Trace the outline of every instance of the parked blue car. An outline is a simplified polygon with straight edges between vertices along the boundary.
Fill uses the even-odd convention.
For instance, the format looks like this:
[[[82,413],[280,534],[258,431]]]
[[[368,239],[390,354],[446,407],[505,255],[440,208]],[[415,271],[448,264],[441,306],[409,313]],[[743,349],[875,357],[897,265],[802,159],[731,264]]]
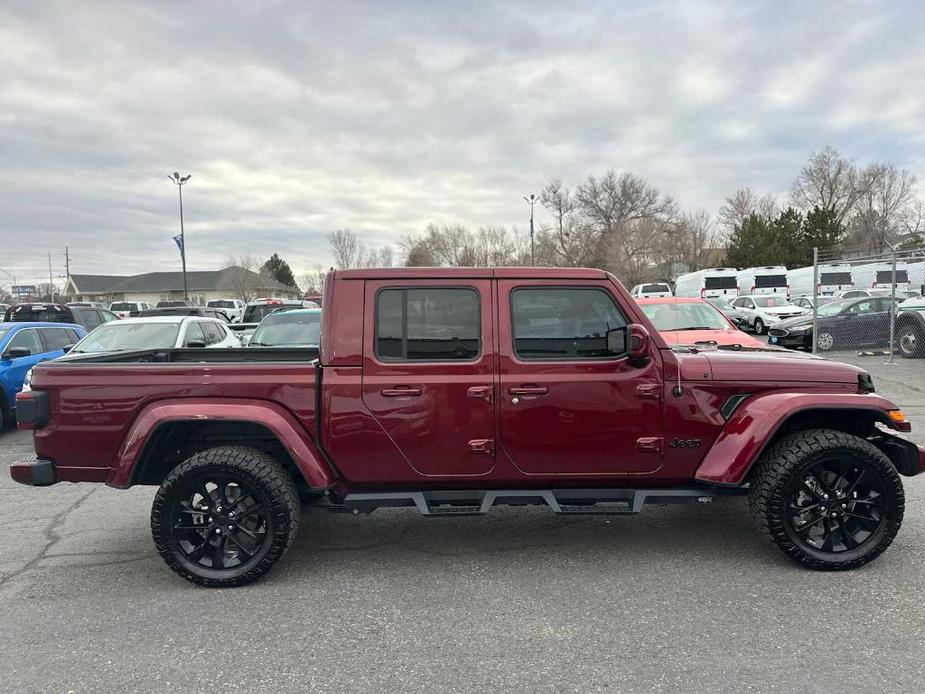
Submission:
[[[15,412],[15,396],[22,389],[26,373],[37,363],[62,356],[66,350],[87,334],[86,329],[77,324],[46,322],[0,322],[0,423],[10,420]]]

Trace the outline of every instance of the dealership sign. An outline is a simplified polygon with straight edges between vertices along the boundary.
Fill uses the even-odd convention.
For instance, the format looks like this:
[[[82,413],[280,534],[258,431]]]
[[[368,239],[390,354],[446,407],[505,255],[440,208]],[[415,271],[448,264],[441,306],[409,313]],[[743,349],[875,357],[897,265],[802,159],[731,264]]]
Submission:
[[[35,285],[13,285],[11,289],[13,295],[18,296],[29,296],[37,293]]]

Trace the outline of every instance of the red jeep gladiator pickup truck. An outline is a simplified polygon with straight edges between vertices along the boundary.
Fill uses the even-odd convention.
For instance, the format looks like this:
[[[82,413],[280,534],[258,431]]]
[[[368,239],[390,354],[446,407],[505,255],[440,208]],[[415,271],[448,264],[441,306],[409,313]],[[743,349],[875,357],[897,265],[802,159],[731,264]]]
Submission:
[[[101,481],[115,488],[159,484],[150,519],[155,545],[171,569],[191,581],[209,586],[243,585],[264,574],[283,556],[297,532],[303,502],[355,515],[388,506],[411,506],[426,516],[482,515],[497,505],[545,504],[561,514],[638,513],[646,502],[704,502],[725,494],[747,494],[759,527],[792,559],[813,569],[850,569],[874,559],[890,544],[902,523],[904,496],[900,477],[925,471],[925,452],[895,433],[911,428],[895,404],[875,394],[870,376],[861,369],[800,354],[767,350],[670,348],[614,276],[594,269],[408,269],[333,271],[327,278],[320,349],[168,349],[67,357],[35,367],[31,389],[16,399],[19,427],[34,430],[35,458],[11,465],[12,478],[27,485]]]

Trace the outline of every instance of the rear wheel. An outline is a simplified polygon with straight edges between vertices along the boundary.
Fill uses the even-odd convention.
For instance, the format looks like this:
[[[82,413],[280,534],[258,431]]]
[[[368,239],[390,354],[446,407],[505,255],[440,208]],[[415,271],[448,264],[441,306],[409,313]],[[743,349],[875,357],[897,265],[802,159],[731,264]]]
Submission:
[[[912,322],[901,325],[898,330],[897,341],[900,353],[905,358],[917,358],[925,356],[925,337],[920,329]]]
[[[756,318],[754,322],[754,330],[756,334],[761,335],[764,333],[765,326],[761,318]]]
[[[783,552],[796,562],[815,570],[845,570],[855,568],[875,559],[891,544],[901,524],[904,510],[904,493],[898,473],[884,453],[862,438],[833,430],[812,430],[793,433],[781,440],[763,455],[750,480],[750,507],[758,525]]]
[[[286,552],[297,534],[300,518],[299,496],[293,480],[276,460],[261,451],[243,447],[230,446],[210,449],[196,454],[179,465],[166,477],[154,500],[151,520],[152,532],[158,551],[171,569],[188,580],[209,587],[227,587],[245,585],[267,573]]]

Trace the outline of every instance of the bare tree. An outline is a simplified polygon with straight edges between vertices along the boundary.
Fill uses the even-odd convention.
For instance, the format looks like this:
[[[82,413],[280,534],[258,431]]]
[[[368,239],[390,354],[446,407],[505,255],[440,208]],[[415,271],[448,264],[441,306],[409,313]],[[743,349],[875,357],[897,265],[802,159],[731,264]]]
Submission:
[[[713,264],[713,260],[716,249],[722,244],[722,237],[709,213],[705,210],[701,209],[683,215],[677,225],[674,233],[670,234],[670,246],[677,252],[677,260],[683,263],[692,271],[702,269]]]
[[[881,163],[868,166],[859,175],[859,188],[855,215],[852,221],[850,232],[851,240],[868,252],[881,252],[885,247],[885,241],[892,241],[901,234],[914,196],[915,176],[906,170],[901,170],[892,164]]]
[[[771,194],[760,195],[750,188],[746,187],[737,190],[731,195],[726,198],[718,213],[718,220],[729,234],[753,213],[769,220],[777,214],[777,202]]]
[[[842,156],[838,150],[832,147],[827,147],[819,152],[813,152],[793,183],[791,189],[791,200],[793,205],[807,213],[815,207],[832,210],[838,223],[844,223],[854,209],[863,187],[859,179],[859,172],[853,161]]]
[[[356,233],[349,229],[339,229],[329,233],[329,242],[335,265],[340,269],[349,269],[360,267],[366,254],[365,246],[360,242]]]
[[[306,295],[323,295],[325,280],[329,271],[321,266],[315,266],[300,276],[300,283],[303,288]]]
[[[245,255],[237,258],[230,258],[225,261],[225,268],[221,272],[219,283],[220,288],[230,292],[233,296],[247,302],[256,298],[259,285],[265,282],[268,278],[263,275],[261,262],[254,255]]]

